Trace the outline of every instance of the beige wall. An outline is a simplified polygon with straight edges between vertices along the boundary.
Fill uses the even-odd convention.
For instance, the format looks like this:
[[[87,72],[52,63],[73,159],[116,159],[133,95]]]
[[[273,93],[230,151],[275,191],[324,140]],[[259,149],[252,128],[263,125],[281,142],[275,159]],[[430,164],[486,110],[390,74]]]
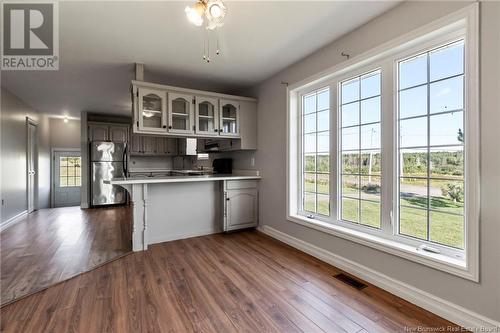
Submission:
[[[293,84],[343,61],[342,51],[355,56],[469,4],[468,2],[406,2],[370,22],[277,74],[256,87],[254,93],[259,98],[258,117],[258,149],[256,154],[257,168],[261,170],[263,176],[260,189],[260,219],[261,223],[320,247],[391,277],[495,320],[500,320],[500,208],[498,196],[500,185],[500,151],[498,147],[500,122],[499,79],[500,73],[499,62],[500,2],[485,2],[481,3],[481,136],[481,240],[480,283],[473,282],[388,254],[290,222],[285,219],[286,143],[286,88],[279,82],[284,81]]]
[[[38,152],[38,175],[37,179],[38,197],[36,208],[38,209],[50,207],[50,195],[51,187],[50,182],[51,172],[50,168],[51,148],[80,148],[80,120],[74,120],[64,123],[62,119],[50,118],[41,114],[4,88],[1,88],[1,107],[0,111],[1,119],[1,149],[0,154],[1,158],[0,191],[4,203],[1,207],[1,223],[4,223],[13,217],[27,210],[26,181],[26,116],[37,122]]]
[[[50,118],[50,148],[80,148],[81,143],[80,132],[81,131],[80,124],[80,120],[69,119],[66,124],[63,119],[57,118]]]
[[[26,179],[26,116],[37,122],[38,152],[38,199],[36,208],[45,208],[49,206],[50,200],[50,165],[49,128],[47,117],[41,115],[35,110],[14,95],[2,88],[1,93],[1,106],[0,110],[1,128],[1,171],[0,188],[3,201],[1,212],[1,223],[5,223],[9,219],[27,210]]]

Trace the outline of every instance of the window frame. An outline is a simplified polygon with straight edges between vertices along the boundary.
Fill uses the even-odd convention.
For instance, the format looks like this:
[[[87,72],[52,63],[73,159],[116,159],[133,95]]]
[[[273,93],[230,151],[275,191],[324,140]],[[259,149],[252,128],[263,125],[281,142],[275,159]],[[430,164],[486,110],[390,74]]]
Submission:
[[[393,91],[394,97],[394,120],[393,128],[394,132],[393,163],[394,172],[393,177],[393,189],[394,194],[392,211],[395,218],[400,217],[399,193],[400,189],[399,178],[399,164],[400,160],[399,151],[399,97],[399,77],[397,68],[400,62],[422,53],[429,52],[440,47],[457,42],[457,41],[466,39],[466,34],[458,32],[446,35],[441,38],[431,41],[397,54],[394,60],[394,87]],[[468,112],[466,100],[468,94],[467,89],[467,82],[469,81],[467,69],[467,58],[464,56],[464,100],[463,111],[464,131],[466,133],[466,140],[463,146],[464,158],[464,203],[464,250],[429,241],[421,240],[412,236],[399,233],[399,220],[394,220],[394,230],[395,238],[417,247],[423,244],[426,244],[441,251],[445,256],[461,258],[465,259],[466,251],[466,232],[468,221],[467,217],[469,208],[468,202],[469,198],[467,191],[468,183],[471,182],[466,165],[469,158],[467,152],[469,144],[468,130],[469,126],[466,119]],[[426,148],[432,148],[429,141]],[[467,53],[467,49],[464,42],[465,53]],[[426,118],[433,114],[429,112]],[[427,128],[428,135],[431,129]],[[431,211],[428,206],[427,212]],[[477,135],[476,131],[472,136]],[[427,96],[429,101],[431,96]],[[428,82],[425,84],[432,84]],[[431,180],[432,178],[425,178]],[[453,111],[447,111],[448,113]]]
[[[306,154],[303,152],[304,142],[303,140],[304,134],[310,134],[314,133],[316,134],[321,133],[317,131],[317,118],[316,121],[316,131],[309,133],[303,133],[302,129],[304,128],[303,120],[304,116],[302,111],[304,98],[312,94],[316,95],[320,92],[328,89],[330,97],[330,104],[328,110],[330,112],[329,121],[330,123],[328,129],[330,141],[330,149],[331,151],[332,122],[331,117],[332,107],[331,98],[332,94],[330,85],[325,85],[318,87],[314,87],[314,89],[309,89],[301,92],[298,102],[300,111],[299,116],[300,117],[299,122],[299,146],[301,149],[298,160],[298,166],[299,170],[297,182],[300,193],[297,197],[297,205],[299,214],[303,216],[309,216],[313,215],[325,220],[330,220],[332,213],[332,195],[331,197],[332,189],[331,190],[332,182],[332,157],[330,152],[329,155],[329,194],[328,192],[329,200],[329,216],[318,213],[313,214],[309,211],[303,210],[302,194],[306,192],[303,188],[304,166],[302,157]],[[317,149],[317,135],[316,137],[316,149],[315,153],[316,157],[316,164],[318,152]],[[317,187],[316,189],[315,195],[316,197],[316,212],[317,210]],[[317,111],[313,112],[317,115],[320,112],[325,110]],[[313,174],[318,175],[317,170]],[[325,132],[327,131],[320,131]]]
[[[82,160],[81,156],[60,156],[59,159],[59,187],[64,188],[71,188],[80,187],[82,186],[81,177],[81,160]],[[70,166],[68,165],[63,166],[62,164],[62,160],[63,158],[68,159],[78,159],[79,161],[79,165],[78,167],[74,166],[71,167],[74,169],[74,175],[69,175],[67,174],[63,176],[61,173],[63,167],[64,168],[66,169],[66,173],[68,173]],[[69,178],[73,179],[74,184],[69,186],[68,182]],[[64,177],[66,180],[66,184],[62,185],[61,181]],[[80,183],[76,184],[76,179],[80,179]],[[79,170],[80,174],[78,175],[76,174],[77,169]],[[68,160],[65,164],[69,164]]]
[[[336,149],[333,153],[337,155],[337,170],[336,177],[338,192],[335,197],[339,203],[336,211],[337,217],[337,221],[359,226],[361,230],[368,230],[373,229],[377,235],[383,228],[382,215],[382,186],[385,178],[383,174],[383,168],[381,168],[381,173],[379,176],[381,181],[380,206],[380,228],[373,227],[361,223],[361,215],[358,216],[359,221],[357,222],[342,219],[342,201],[344,198],[342,191],[343,186],[342,183],[343,174],[342,169],[342,155],[343,151],[342,146],[342,116],[342,107],[347,104],[356,102],[360,103],[359,109],[359,114],[360,118],[357,124],[344,127],[350,128],[359,127],[359,148],[351,151],[359,151],[360,160],[359,161],[359,168],[361,168],[361,153],[363,150],[361,147],[361,127],[366,125],[375,124],[379,124],[381,132],[380,137],[380,147],[375,150],[379,150],[382,158],[382,130],[383,132],[382,123],[382,102],[383,98],[382,95],[383,91],[382,86],[382,67],[383,63],[375,63],[354,72],[348,73],[336,80],[337,92],[337,99],[336,112],[337,124],[336,131],[338,143]],[[359,95],[359,99],[343,104],[342,101],[342,83],[359,78],[360,89],[361,87],[361,78],[366,75],[374,72],[379,72],[380,78],[380,94],[363,99]],[[377,122],[362,123],[361,118],[361,101],[380,97],[380,120]],[[362,201],[368,201],[361,198],[361,192],[359,198],[353,199],[358,201],[360,206]],[[361,182],[362,173],[360,169],[357,176]],[[361,213],[361,207],[358,207],[358,214]],[[362,190],[360,185],[359,191]]]
[[[479,231],[479,145],[478,32],[478,6],[474,4],[445,17],[309,78],[289,86],[287,90],[288,107],[287,146],[287,204],[286,217],[290,221],[362,244],[374,248],[474,281],[479,281]],[[464,230],[464,251],[434,243],[430,245],[441,250],[439,254],[418,250],[417,246],[427,243],[398,233],[399,200],[398,193],[398,144],[397,137],[398,129],[398,72],[397,67],[400,60],[435,48],[461,38],[465,40],[465,78],[464,101],[465,117],[464,126],[467,136],[464,148],[465,194],[464,218],[466,222]],[[381,147],[382,178],[381,189],[381,228],[377,229],[341,220],[339,213],[340,206],[337,202],[341,196],[340,176],[341,172],[340,121],[340,83],[347,79],[358,76],[377,69],[381,69]],[[326,86],[330,87],[330,217],[315,215],[312,219],[299,210],[300,203],[295,200],[301,197],[301,172],[302,123],[302,96]]]

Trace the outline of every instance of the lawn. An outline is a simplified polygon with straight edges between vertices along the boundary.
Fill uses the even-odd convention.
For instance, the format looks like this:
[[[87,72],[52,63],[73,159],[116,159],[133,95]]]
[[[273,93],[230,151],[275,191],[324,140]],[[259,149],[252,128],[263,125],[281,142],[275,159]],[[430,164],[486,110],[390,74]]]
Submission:
[[[463,249],[464,244],[463,233],[463,216],[454,214],[463,214],[463,203],[456,202],[438,193],[430,197],[429,225],[427,229],[427,197],[415,195],[412,193],[402,193],[401,199],[400,222],[400,233],[405,235],[428,240],[438,243]],[[378,228],[380,224],[380,205],[379,193],[363,190],[359,191],[357,187],[344,184],[342,204],[342,219]],[[317,213],[329,215],[329,196],[318,194],[317,203]],[[306,196],[306,210],[314,211],[314,193]],[[328,182],[318,181],[318,191],[325,194],[329,193]],[[315,183],[306,181],[306,190],[315,191]],[[354,199],[349,197],[359,198],[360,195],[362,199],[374,200],[372,201]],[[434,189],[433,193],[440,192]]]

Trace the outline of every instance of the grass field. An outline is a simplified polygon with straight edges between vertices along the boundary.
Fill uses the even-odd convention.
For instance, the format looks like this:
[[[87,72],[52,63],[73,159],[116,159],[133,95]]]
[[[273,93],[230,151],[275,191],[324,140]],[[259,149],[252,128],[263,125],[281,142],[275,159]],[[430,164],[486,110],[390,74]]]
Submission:
[[[427,211],[427,197],[415,195],[412,193],[402,193],[400,200],[401,207],[400,212],[400,233],[411,236],[463,249],[464,242],[463,217],[463,203],[454,202],[450,199],[441,195],[435,195],[430,197],[430,212]],[[380,224],[380,203],[379,194],[361,190],[359,193],[357,188],[352,186],[343,186],[343,192],[342,207],[342,219],[378,228]],[[329,215],[329,204],[328,195],[318,194],[317,207],[317,213]],[[329,194],[328,182],[318,180],[317,188],[318,193]],[[305,206],[306,210],[314,211],[314,194],[306,196]],[[306,180],[306,191],[315,192],[315,183]],[[358,198],[360,194],[363,199],[374,200],[370,201],[353,199],[348,197]],[[429,227],[427,227],[428,213],[429,215]]]

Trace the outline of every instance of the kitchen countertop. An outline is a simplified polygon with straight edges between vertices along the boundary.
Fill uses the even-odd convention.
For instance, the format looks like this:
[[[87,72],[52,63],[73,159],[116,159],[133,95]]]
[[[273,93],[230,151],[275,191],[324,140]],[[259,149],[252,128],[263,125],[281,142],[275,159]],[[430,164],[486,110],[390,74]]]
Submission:
[[[218,175],[194,175],[176,176],[154,177],[144,177],[116,178],[109,180],[105,180],[104,183],[114,185],[144,184],[167,183],[194,182],[212,181],[235,180],[257,180],[262,178],[260,176],[252,175],[216,174]]]

